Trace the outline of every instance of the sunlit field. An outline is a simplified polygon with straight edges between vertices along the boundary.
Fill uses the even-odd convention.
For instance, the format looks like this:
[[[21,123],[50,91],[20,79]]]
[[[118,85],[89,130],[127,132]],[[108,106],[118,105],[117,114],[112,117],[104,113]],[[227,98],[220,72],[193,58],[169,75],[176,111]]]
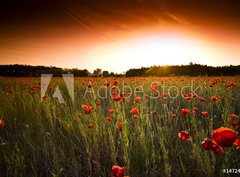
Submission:
[[[72,176],[79,177],[119,177],[128,176],[132,177],[185,176],[230,176],[234,173],[240,173],[240,141],[238,136],[240,125],[239,117],[240,111],[240,77],[164,77],[108,78],[92,77],[86,78],[74,77],[74,96],[72,97],[63,78],[53,78],[49,85],[44,85],[47,89],[43,96],[41,92],[42,87],[41,78],[0,78],[0,176],[41,176],[68,177]],[[56,90],[60,91],[59,99],[54,94]]]

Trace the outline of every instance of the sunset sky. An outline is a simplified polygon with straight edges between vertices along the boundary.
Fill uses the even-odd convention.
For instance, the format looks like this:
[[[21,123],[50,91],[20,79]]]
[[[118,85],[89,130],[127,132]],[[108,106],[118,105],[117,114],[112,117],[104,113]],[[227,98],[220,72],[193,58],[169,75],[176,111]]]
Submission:
[[[240,0],[88,0],[2,0],[0,3],[0,64],[21,64],[55,66],[57,67],[87,69],[92,72],[96,68],[120,73],[132,68],[155,65],[172,65],[187,64],[190,62],[217,66],[224,65],[240,65]]]

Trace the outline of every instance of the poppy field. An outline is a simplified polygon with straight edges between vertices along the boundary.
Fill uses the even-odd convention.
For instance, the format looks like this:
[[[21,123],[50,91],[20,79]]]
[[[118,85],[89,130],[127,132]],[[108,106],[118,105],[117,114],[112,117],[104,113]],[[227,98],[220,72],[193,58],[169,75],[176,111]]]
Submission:
[[[239,119],[240,111],[240,77],[141,77],[119,78],[87,77],[74,77],[74,98],[69,92],[67,85],[61,77],[52,78],[43,96],[41,78],[0,78],[0,176],[48,176],[59,177],[63,176],[86,177],[119,177],[128,176],[132,177],[191,176],[232,176],[234,172],[240,174],[240,123]],[[58,97],[54,96],[58,89]]]

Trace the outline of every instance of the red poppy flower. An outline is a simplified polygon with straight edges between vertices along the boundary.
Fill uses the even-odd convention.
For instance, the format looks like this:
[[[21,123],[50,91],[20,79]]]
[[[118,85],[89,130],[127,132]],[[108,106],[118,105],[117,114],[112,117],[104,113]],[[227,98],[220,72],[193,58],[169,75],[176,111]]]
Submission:
[[[94,124],[90,124],[89,123],[88,128],[93,128],[94,126]]]
[[[109,122],[113,119],[111,117],[107,117],[106,116],[105,121]]]
[[[112,93],[112,99],[115,101],[119,101],[123,98],[121,96],[115,93]]]
[[[200,98],[201,103],[202,102],[205,102],[205,98],[201,97],[203,98]]]
[[[112,168],[112,172],[111,177],[123,177],[125,172],[125,168],[123,167],[119,167],[121,166],[114,165]]]
[[[47,96],[45,95],[41,97],[43,99],[41,100],[46,100]]]
[[[163,92],[162,94],[161,92],[161,97],[163,98],[167,98],[167,93]]]
[[[157,111],[152,111],[149,113],[153,116],[156,116],[157,115]]]
[[[195,113],[199,110],[199,109],[195,107],[193,109],[194,114]]]
[[[113,86],[112,85],[111,90],[115,90],[117,87],[118,86]]]
[[[201,115],[204,117],[208,117],[208,112],[204,111],[206,112],[201,112]]]
[[[141,100],[142,99],[138,96],[134,98],[134,101],[137,103],[139,103]]]
[[[148,99],[149,97],[149,95],[147,94],[143,96],[145,97],[143,98]]]
[[[88,105],[84,105],[86,104],[82,105],[82,107],[84,110],[85,114],[90,114],[91,113],[93,109],[92,106]]]
[[[206,150],[212,150],[214,145],[213,141],[211,140],[213,139],[205,138],[203,142],[201,143],[202,147]]]
[[[105,88],[103,86],[99,86],[99,89],[103,90]]]
[[[235,114],[231,114],[231,117],[237,119],[239,116]]]
[[[212,132],[212,137],[215,142],[219,145],[223,147],[231,146],[236,140],[238,138],[238,134],[234,130],[224,127],[220,127],[222,128],[217,129]]]
[[[223,152],[223,148],[222,147],[218,145],[214,145],[212,151],[213,151],[215,155],[220,156],[221,156],[221,155]]]
[[[130,112],[135,115],[138,115],[139,113],[139,112],[138,108],[133,108]]]
[[[95,85],[93,83],[89,82],[88,84],[88,88],[91,88]]]
[[[182,109],[181,112],[182,115],[188,115],[190,112],[190,110],[186,109]]]
[[[41,87],[37,85],[35,85],[30,87],[33,89],[41,89]],[[50,92],[53,88],[51,87],[49,87]]]
[[[192,94],[193,99],[194,98],[196,98],[199,97],[195,94]]]
[[[225,87],[233,87],[237,85],[233,82],[228,82],[230,83],[225,84]]]
[[[134,90],[137,91],[141,91],[143,90],[139,87],[138,87]]]
[[[119,81],[115,79],[114,80],[114,85],[117,86],[118,86]]]
[[[190,140],[190,136],[188,132],[186,131],[182,131],[178,133],[179,138],[184,141]]]
[[[176,118],[176,114],[172,114],[172,118]]]
[[[187,101],[191,101],[191,97],[186,97],[185,100]]]
[[[0,128],[3,127],[4,124],[4,120],[0,119]]]
[[[95,101],[96,106],[97,105],[101,105],[101,102],[99,101]]]
[[[15,91],[11,90],[8,90],[8,93],[13,93]]]
[[[104,85],[108,87],[110,86],[110,83],[107,81],[106,82],[105,80]]]
[[[108,112],[109,114],[113,114],[114,113],[114,109],[109,109]]]
[[[219,99],[217,97],[213,96],[212,95],[211,100],[214,102],[218,102]]]
[[[234,145],[236,145],[238,150],[239,148],[240,150],[240,136],[239,139],[238,137],[234,143]]]
[[[118,126],[119,131],[122,131],[122,122],[120,122],[119,121]]]
[[[158,86],[159,85],[155,84],[154,85],[153,84],[151,88],[153,89],[151,90],[158,90]]]
[[[231,120],[230,125],[236,128],[237,126],[238,128],[238,125],[236,121],[232,121]]]

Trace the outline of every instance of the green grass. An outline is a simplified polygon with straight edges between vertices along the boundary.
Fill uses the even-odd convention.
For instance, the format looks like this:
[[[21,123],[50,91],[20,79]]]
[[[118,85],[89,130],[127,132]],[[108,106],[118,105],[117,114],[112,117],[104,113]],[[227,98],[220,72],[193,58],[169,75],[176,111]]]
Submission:
[[[162,81],[169,87],[174,85],[179,89],[190,84],[191,79],[195,81],[194,86],[201,86],[197,93],[202,97],[206,98],[206,102],[200,102],[197,97],[188,102],[180,96],[174,98],[142,99],[140,103],[135,103],[133,95],[125,101],[116,102],[108,95],[107,99],[101,99],[95,94],[88,92],[84,99],[84,93],[89,79],[96,83],[92,88],[96,93],[99,87],[104,85],[104,81],[107,79],[112,83],[108,90],[109,95],[113,81],[113,78],[75,78],[75,99],[73,104],[62,78],[54,78],[49,85],[54,87],[58,84],[66,104],[60,104],[57,99],[51,97],[53,91],[46,91],[47,99],[41,101],[40,89],[34,89],[30,87],[39,84],[41,78],[0,78],[0,116],[5,122],[4,126],[0,128],[0,176],[59,176],[104,177],[111,176],[111,167],[116,164],[126,167],[126,174],[132,177],[185,176],[230,176],[230,174],[223,174],[221,169],[240,168],[240,152],[233,146],[224,149],[224,153],[219,157],[215,156],[212,152],[203,150],[200,143],[207,137],[211,138],[211,131],[223,126],[238,130],[230,126],[230,113],[240,114],[240,77],[224,77],[214,87],[209,87],[215,79],[210,77],[196,78],[185,77],[161,78],[149,78],[119,78],[120,88],[123,81],[133,90],[137,86],[142,86],[144,93],[137,93],[141,96],[148,94],[150,96],[156,93],[151,88],[151,82],[157,81],[159,85],[159,91],[162,92],[160,85]],[[184,116],[179,113],[183,107],[192,110],[194,106],[200,110],[195,114]],[[183,141],[179,139],[178,132],[186,130],[191,134],[191,141]],[[93,106],[92,114],[86,115],[81,107],[82,104],[88,104]],[[139,109],[139,118],[134,118],[130,111],[134,106]],[[231,81],[235,82],[237,86],[230,88],[225,88],[225,84]],[[223,97],[216,104],[210,100],[211,96]],[[209,117],[201,117],[201,111],[208,111]],[[108,114],[108,108],[114,108],[113,116]],[[107,122],[103,119],[109,115],[113,121]],[[117,127],[120,121],[123,125],[121,132]],[[178,118],[172,118],[171,113],[176,113]],[[175,95],[176,91],[171,89],[170,94]],[[88,128],[88,124],[94,124],[94,128]],[[96,105],[95,101],[100,101],[102,105]],[[102,89],[99,93],[104,94],[106,90]],[[187,88],[184,93],[190,93]],[[8,90],[13,90],[13,93],[8,93]],[[197,137],[192,131],[197,131]],[[27,93],[32,89],[34,93]]]

